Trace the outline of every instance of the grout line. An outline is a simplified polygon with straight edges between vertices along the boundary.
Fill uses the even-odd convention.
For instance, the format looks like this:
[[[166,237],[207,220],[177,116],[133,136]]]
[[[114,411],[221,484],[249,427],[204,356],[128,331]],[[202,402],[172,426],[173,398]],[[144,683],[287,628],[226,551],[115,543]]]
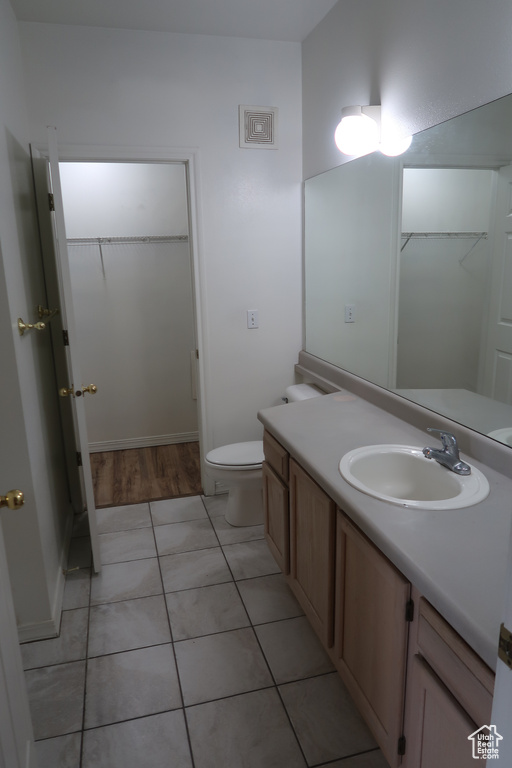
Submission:
[[[188,722],[186,716],[183,689],[180,673],[175,651],[175,644],[171,622],[165,594],[165,587],[163,575],[157,546],[154,521],[150,505],[149,506],[152,529],[157,555],[157,562],[159,570],[165,609],[170,633],[172,653],[176,672],[176,678],[178,683],[181,702],[182,706],[180,708],[182,714],[187,736],[187,740],[192,766],[194,768],[195,764]]]
[[[87,628],[85,650],[85,661],[84,682],[83,701],[82,724],[82,728],[80,741],[79,768],[83,767],[84,744],[85,720],[87,693],[87,676],[88,670],[89,648],[90,626],[91,608],[92,588],[93,568],[92,561],[89,570],[89,584],[88,607]]]

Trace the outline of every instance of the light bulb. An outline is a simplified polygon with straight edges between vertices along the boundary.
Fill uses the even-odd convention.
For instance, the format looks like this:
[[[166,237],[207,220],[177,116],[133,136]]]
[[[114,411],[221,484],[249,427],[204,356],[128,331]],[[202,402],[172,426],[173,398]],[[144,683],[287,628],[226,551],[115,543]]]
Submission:
[[[341,152],[348,155],[362,155],[367,154],[377,149],[379,140],[379,128],[376,121],[361,112],[358,114],[344,115],[335,132],[335,141],[336,145]]]
[[[400,155],[408,150],[412,141],[412,136],[407,136],[405,137],[388,137],[383,141],[380,144],[378,148],[382,154],[392,157]]]

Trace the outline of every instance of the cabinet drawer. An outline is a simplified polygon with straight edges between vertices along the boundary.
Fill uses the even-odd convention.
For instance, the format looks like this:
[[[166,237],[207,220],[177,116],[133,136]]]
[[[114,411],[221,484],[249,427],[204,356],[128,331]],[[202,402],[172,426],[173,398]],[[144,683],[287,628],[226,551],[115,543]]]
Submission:
[[[419,607],[418,632],[418,650],[476,724],[488,723],[491,712],[494,683],[494,673],[425,599],[421,598]]]
[[[265,459],[280,478],[286,483],[288,483],[289,477],[289,454],[269,432],[264,431],[263,444]]]

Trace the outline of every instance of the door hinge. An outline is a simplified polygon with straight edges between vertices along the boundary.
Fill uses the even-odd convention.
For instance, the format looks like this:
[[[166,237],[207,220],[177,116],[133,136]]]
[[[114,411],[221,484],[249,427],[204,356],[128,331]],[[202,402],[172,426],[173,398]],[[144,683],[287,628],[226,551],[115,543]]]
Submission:
[[[67,329],[62,331],[63,335],[63,342],[64,346],[69,346],[69,338]]]
[[[48,196],[49,208],[50,212],[54,212],[55,210],[54,197],[53,193],[49,193]]]
[[[77,466],[81,467],[82,465],[82,456],[81,452],[77,452],[76,454]]]
[[[405,755],[406,751],[406,737],[403,735],[399,737],[398,742],[398,755],[401,756]]]
[[[414,618],[414,601],[411,599],[407,601],[405,609],[405,618],[406,622],[412,622]]]
[[[499,658],[510,668],[512,669],[512,632],[504,626],[503,622],[500,627],[500,632],[498,654]]]

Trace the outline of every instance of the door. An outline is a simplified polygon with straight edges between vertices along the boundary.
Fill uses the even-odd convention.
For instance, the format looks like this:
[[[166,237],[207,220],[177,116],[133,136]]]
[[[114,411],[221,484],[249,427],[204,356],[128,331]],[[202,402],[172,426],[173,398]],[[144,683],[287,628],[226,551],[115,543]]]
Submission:
[[[422,658],[414,655],[413,661],[411,689],[416,692],[414,700],[409,703],[412,708],[411,723],[411,731],[408,735],[406,757],[408,765],[424,768],[469,768],[475,764],[472,754],[472,747],[468,738],[478,727],[458,703],[452,695]]]
[[[59,172],[56,128],[48,127],[48,158],[42,156],[32,147],[32,154],[45,277],[50,311],[59,309],[50,321],[57,384],[60,392],[61,417],[71,498],[76,513],[87,510],[94,570],[100,572],[99,542],[97,532],[96,514],[85,415],[84,396],[92,396],[83,389],[92,383],[82,380],[74,319],[69,265]]]
[[[0,768],[36,768],[32,727],[17,631],[1,525],[0,528]],[[3,488],[1,492],[5,493],[7,489]]]
[[[410,596],[410,584],[394,566],[345,516],[338,512],[337,537],[337,586],[335,616],[336,630],[334,662],[346,686],[376,739],[390,765],[396,766],[400,761],[398,745],[402,734],[408,629],[406,618],[406,605]]]
[[[507,166],[500,169],[498,176],[493,239],[494,245],[491,277],[488,334],[485,357],[483,388],[483,394],[502,402],[512,404],[512,166]]]
[[[500,656],[497,661],[495,686],[491,722],[495,726],[497,731],[503,738],[499,743],[499,757],[501,765],[512,765],[512,727],[511,723],[512,701],[512,667]],[[509,541],[508,561],[505,596],[502,612],[502,620],[504,625],[508,630],[512,630],[512,529]],[[492,764],[489,759],[487,765]]]
[[[290,569],[289,584],[315,631],[327,648],[331,647],[333,642],[334,594],[335,504],[316,483],[298,464],[290,460]]]

